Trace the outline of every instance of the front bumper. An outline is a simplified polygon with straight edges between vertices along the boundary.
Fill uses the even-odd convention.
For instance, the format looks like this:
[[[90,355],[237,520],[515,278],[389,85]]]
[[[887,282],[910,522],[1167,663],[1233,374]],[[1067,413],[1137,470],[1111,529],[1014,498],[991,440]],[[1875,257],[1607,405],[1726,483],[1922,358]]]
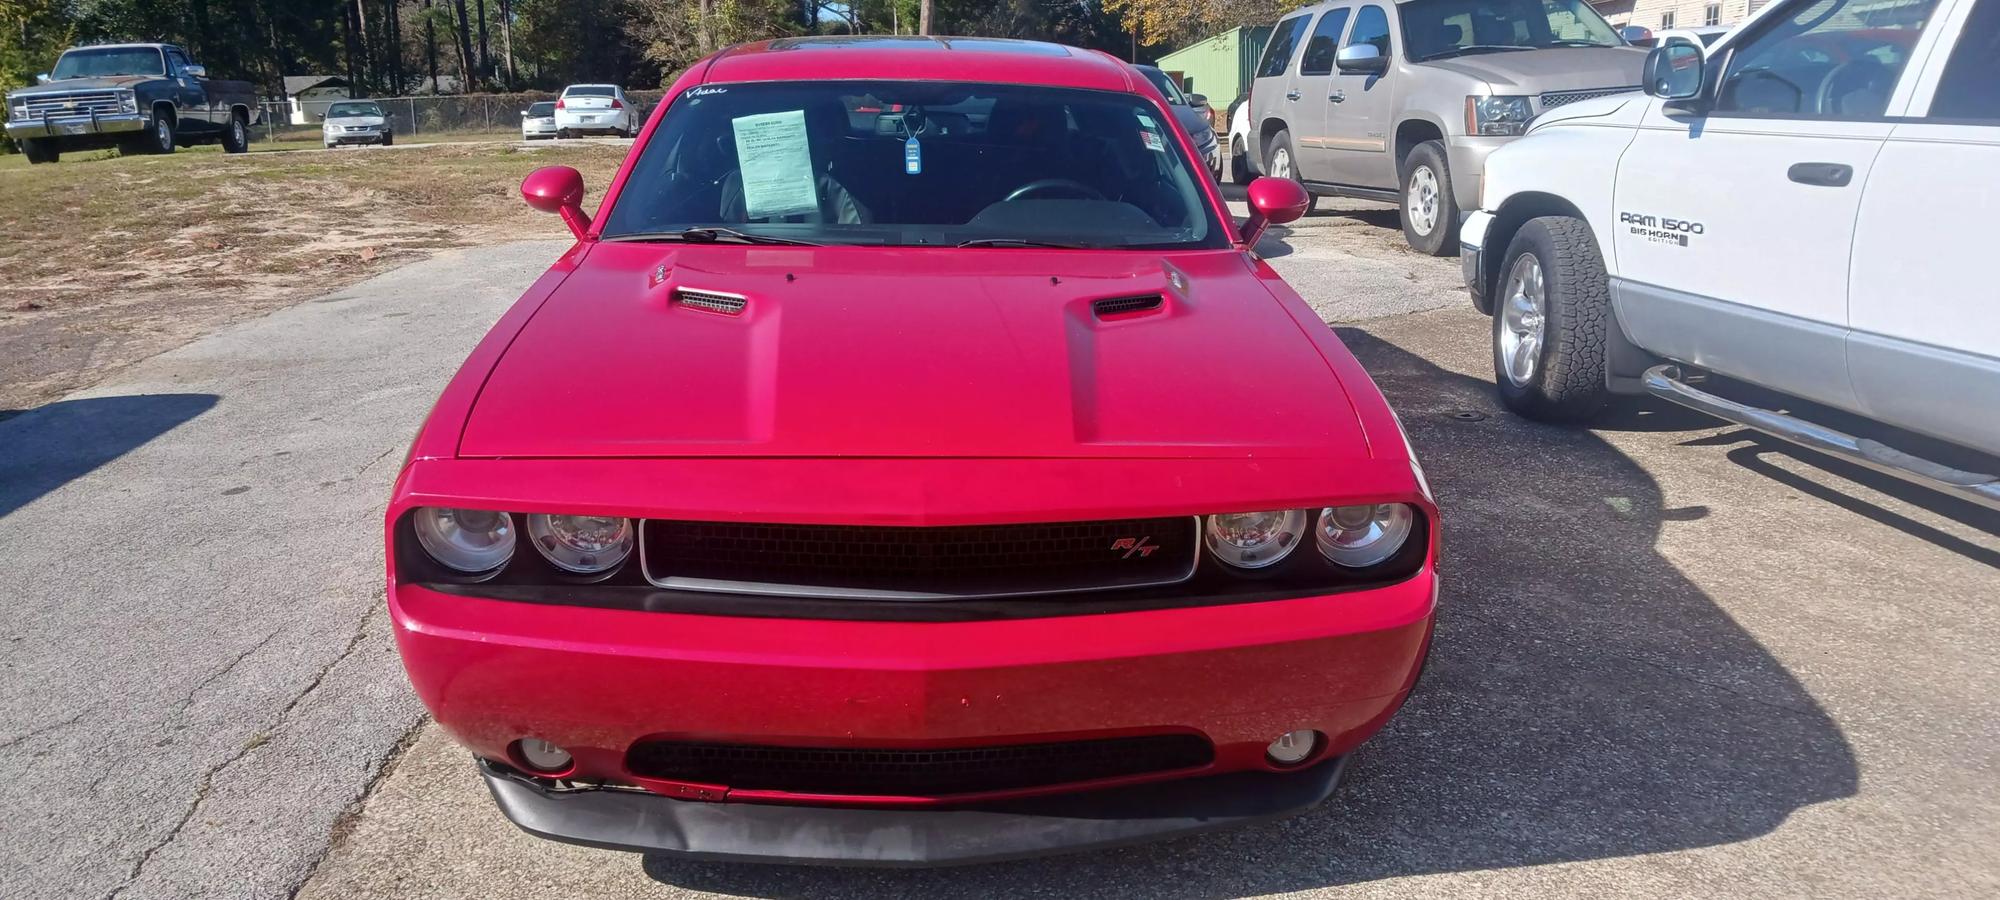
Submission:
[[[1454,196],[1461,211],[1478,209],[1485,159],[1495,151],[1519,138],[1516,137],[1480,136],[1453,136],[1447,143],[1447,158]]]
[[[1101,849],[1284,818],[1301,813],[1329,798],[1337,790],[1349,757],[1340,757],[1302,771],[1279,774],[1250,772],[1075,795],[1037,798],[978,808],[924,811],[718,803],[676,800],[644,792],[598,789],[566,791],[482,760],[480,769],[498,806],[519,828],[544,838],[602,848],[658,852],[718,861],[918,867],[991,862],[1053,853]]]
[[[377,131],[373,132],[362,132],[330,134],[323,133],[323,141],[328,144],[379,144],[390,138],[393,133],[388,131]]]
[[[148,117],[137,113],[39,118],[7,121],[6,134],[14,140],[56,137],[82,137],[102,135],[120,135],[145,130],[148,124]]]

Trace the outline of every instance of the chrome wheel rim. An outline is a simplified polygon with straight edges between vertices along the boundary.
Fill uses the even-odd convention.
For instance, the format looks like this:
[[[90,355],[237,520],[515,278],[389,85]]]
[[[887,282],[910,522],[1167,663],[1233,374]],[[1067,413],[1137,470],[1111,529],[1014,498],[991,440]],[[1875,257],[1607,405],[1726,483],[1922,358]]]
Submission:
[[[1434,172],[1429,166],[1420,166],[1412,174],[1407,192],[1406,211],[1414,231],[1419,234],[1428,235],[1436,226],[1438,218],[1439,184]]]
[[[1271,164],[1272,176],[1280,178],[1290,178],[1292,174],[1292,166],[1288,148],[1280,147],[1274,151]]]
[[[1514,387],[1525,387],[1536,373],[1545,334],[1545,282],[1539,261],[1533,253],[1522,253],[1510,270],[1502,296],[1501,321],[1497,344],[1502,370]]]
[[[156,119],[155,127],[156,139],[157,144],[163,149],[170,147],[172,142],[171,127],[165,119]]]

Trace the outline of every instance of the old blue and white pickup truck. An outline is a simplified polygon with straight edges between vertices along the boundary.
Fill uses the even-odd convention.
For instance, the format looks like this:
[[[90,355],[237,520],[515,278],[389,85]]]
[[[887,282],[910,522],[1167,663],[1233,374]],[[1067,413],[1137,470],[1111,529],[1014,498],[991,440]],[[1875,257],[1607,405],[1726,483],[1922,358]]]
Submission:
[[[194,64],[182,48],[167,44],[121,44],[70,48],[38,85],[11,92],[6,96],[7,132],[32,163],[56,162],[63,151],[118,147],[134,153],[171,153],[178,146],[220,142],[227,152],[238,153],[248,150],[249,128],[261,118],[254,88],[249,82],[207,79],[204,67]]]

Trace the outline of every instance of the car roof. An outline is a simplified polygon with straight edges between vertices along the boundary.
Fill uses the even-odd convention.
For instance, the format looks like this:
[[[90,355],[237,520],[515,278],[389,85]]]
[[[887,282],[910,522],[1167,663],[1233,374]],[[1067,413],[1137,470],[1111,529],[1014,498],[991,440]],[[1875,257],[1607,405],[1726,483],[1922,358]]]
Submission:
[[[992,38],[862,35],[781,38],[736,46],[715,55],[701,77],[701,83],[804,80],[933,80],[1017,83],[1129,92],[1137,89],[1125,64],[1110,55],[1046,42]]]
[[[564,89],[565,92],[577,88],[600,88],[619,89],[619,85],[604,83],[579,83],[567,85]]]
[[[75,50],[139,49],[151,49],[155,50],[174,49],[181,49],[178,45],[159,43],[111,43],[107,44],[90,44],[73,46],[64,51]]]

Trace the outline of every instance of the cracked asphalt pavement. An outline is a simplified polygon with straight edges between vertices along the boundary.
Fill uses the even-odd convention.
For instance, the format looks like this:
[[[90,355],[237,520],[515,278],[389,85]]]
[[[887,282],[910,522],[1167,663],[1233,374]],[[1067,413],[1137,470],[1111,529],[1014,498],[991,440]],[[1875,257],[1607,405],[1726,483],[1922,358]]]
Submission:
[[[442,383],[487,326],[562,248],[546,241],[453,252],[197,341],[50,406],[0,419],[0,571],[15,603],[0,638],[0,804],[0,897],[964,896],[1659,896],[2000,896],[2000,666],[1990,652],[2000,631],[2000,518],[1692,415],[1639,402],[1589,431],[1534,425],[1503,412],[1492,397],[1485,320],[1468,310],[1454,264],[1403,249],[1393,209],[1322,201],[1322,211],[1274,234],[1262,249],[1363,360],[1402,414],[1446,513],[1445,589],[1435,656],[1420,694],[1359,757],[1340,799],[1288,822],[1114,852],[952,870],[900,872],[705,865],[546,843],[515,830],[493,808],[466,755],[424,719],[400,672],[382,607],[379,518],[400,453]]]

